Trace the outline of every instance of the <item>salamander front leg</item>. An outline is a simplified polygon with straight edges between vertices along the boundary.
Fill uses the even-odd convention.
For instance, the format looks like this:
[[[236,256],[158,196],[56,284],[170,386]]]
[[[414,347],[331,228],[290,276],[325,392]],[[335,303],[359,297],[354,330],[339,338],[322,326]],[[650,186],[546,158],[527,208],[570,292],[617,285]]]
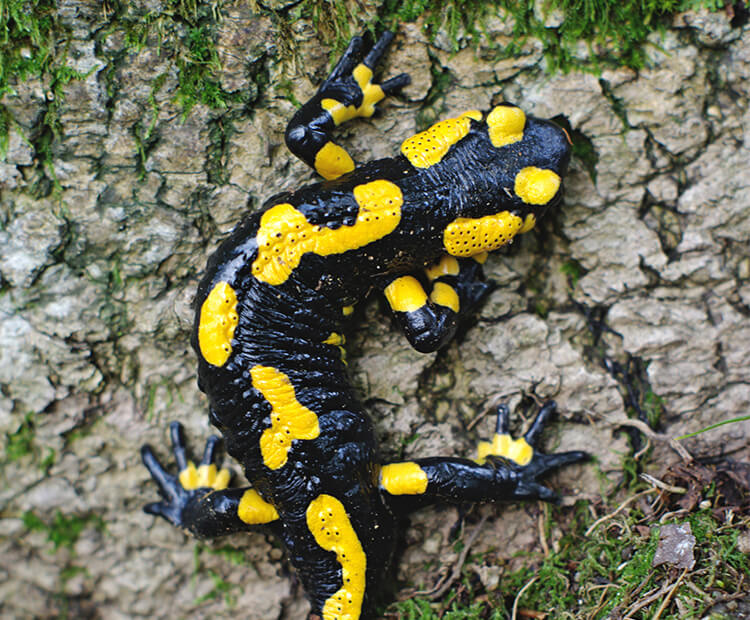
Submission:
[[[287,126],[285,137],[287,146],[294,154],[316,170],[324,179],[334,179],[354,169],[354,162],[346,150],[332,141],[330,136],[336,127],[351,119],[372,116],[376,104],[387,96],[396,92],[409,83],[410,79],[407,74],[401,74],[378,85],[372,81],[374,70],[394,37],[393,33],[385,32],[365,56],[364,51],[364,40],[360,37],[353,37],[338,63],[313,97],[299,109]]]
[[[555,410],[555,403],[551,401],[544,405],[523,438],[513,439],[508,433],[509,411],[506,405],[498,407],[497,429],[492,441],[479,443],[478,460],[444,457],[424,458],[409,462],[387,464],[381,469],[380,486],[388,502],[398,510],[409,510],[441,501],[459,502],[483,502],[514,499],[540,499],[553,502],[559,499],[556,493],[539,482],[539,478],[556,468],[589,459],[586,452],[576,451],[545,455],[536,448],[544,425]]]
[[[253,525],[269,524],[279,518],[275,508],[263,500],[253,488],[227,488],[231,478],[230,472],[226,469],[218,469],[217,458],[218,437],[212,435],[207,442],[202,461],[198,466],[188,459],[183,427],[178,421],[169,426],[173,449],[179,472],[177,476],[172,474],[163,467],[149,445],[144,445],[141,450],[142,461],[157,484],[162,501],[149,503],[143,509],[147,513],[163,517],[175,526],[186,529],[200,538],[209,538],[247,530]]]
[[[447,255],[426,268],[422,274],[401,276],[392,280],[384,290],[385,297],[410,344],[419,352],[432,352],[447,344],[454,335],[463,317],[471,316],[494,287],[494,283],[484,280],[480,262],[473,258],[458,258]]]

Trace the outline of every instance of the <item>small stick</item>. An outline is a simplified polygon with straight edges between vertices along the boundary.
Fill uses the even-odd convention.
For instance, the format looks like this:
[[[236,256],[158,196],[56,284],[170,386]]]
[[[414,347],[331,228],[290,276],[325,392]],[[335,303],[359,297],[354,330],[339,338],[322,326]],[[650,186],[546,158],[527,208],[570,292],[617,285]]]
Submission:
[[[511,620],[517,620],[518,603],[524,592],[539,578],[535,576],[528,582],[524,586],[518,593],[514,600],[512,611]]]
[[[670,485],[646,473],[641,473],[639,477],[653,486],[671,493],[678,494],[682,495],[687,493],[687,489],[683,487],[676,486]]]
[[[620,504],[615,511],[603,516],[596,521],[586,530],[585,535],[587,538],[599,525],[599,524],[614,517],[627,507],[629,504],[643,496],[653,493],[658,489],[652,487],[651,489],[647,489],[636,494],[627,499]]]
[[[677,588],[680,584],[685,576],[688,570],[687,566],[669,591],[654,615],[651,620],[658,620],[663,612],[666,608],[675,592]]]

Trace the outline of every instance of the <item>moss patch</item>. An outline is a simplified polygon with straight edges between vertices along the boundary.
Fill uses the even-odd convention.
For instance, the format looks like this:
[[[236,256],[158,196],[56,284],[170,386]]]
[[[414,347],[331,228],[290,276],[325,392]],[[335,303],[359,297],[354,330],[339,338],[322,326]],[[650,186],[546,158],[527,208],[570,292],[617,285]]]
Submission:
[[[94,528],[100,532],[105,530],[105,524],[102,518],[96,515],[88,515],[80,516],[76,515],[66,516],[58,510],[49,523],[45,521],[32,511],[25,512],[22,516],[23,525],[30,531],[38,531],[46,533],[48,542],[52,543],[55,551],[61,548],[72,549],[84,530],[88,528]]]
[[[226,92],[221,86],[218,77],[221,67],[216,48],[216,28],[221,15],[221,3],[201,3],[183,0],[166,0],[159,11],[140,12],[123,3],[118,5],[117,12],[111,19],[112,29],[123,29],[126,34],[127,49],[137,51],[148,45],[158,45],[177,67],[178,86],[174,101],[182,108],[183,116],[188,114],[194,105],[201,103],[213,109],[226,108],[231,102],[240,100],[240,95]],[[154,83],[154,95],[163,85],[163,76],[158,76]]]
[[[289,24],[301,18],[310,18],[323,40],[333,46],[332,55],[336,57],[354,32],[397,27],[399,23],[422,19],[431,37],[446,31],[456,51],[462,34],[467,34],[478,44],[494,46],[484,27],[489,11],[496,13],[499,5],[513,24],[513,40],[496,52],[501,56],[514,56],[529,37],[542,41],[549,71],[573,69],[598,70],[602,64],[638,68],[644,66],[647,37],[677,11],[704,6],[716,11],[726,6],[722,0],[586,0],[547,0],[543,2],[501,0],[387,0],[372,2],[355,11],[344,1],[307,0],[274,10],[255,4],[258,14],[270,15],[278,33],[280,62],[296,52],[283,42],[289,39]],[[247,104],[248,93],[228,93],[218,79],[222,69],[216,48],[216,29],[221,19],[222,3],[200,3],[193,0],[164,0],[157,10],[145,13],[120,0],[104,4],[102,9],[109,23],[102,32],[125,31],[126,48],[134,51],[146,45],[157,45],[168,53],[177,67],[178,87],[174,100],[186,115],[197,102],[219,110],[233,103]],[[2,96],[13,92],[14,81],[40,77],[52,95],[34,146],[54,185],[50,148],[58,132],[57,111],[65,84],[86,76],[65,65],[67,34],[58,19],[54,0],[4,0],[0,6],[0,158],[6,153],[12,117],[2,103]],[[591,52],[584,58],[577,56],[577,48],[583,41]],[[141,139],[146,150],[150,131],[146,129]],[[164,77],[155,77],[154,88],[158,92]]]
[[[602,619],[616,617],[651,618],[706,617],[720,601],[731,600],[747,592],[750,558],[742,549],[740,538],[750,537],[750,490],[737,483],[730,490],[725,486],[731,475],[697,466],[703,479],[714,475],[714,481],[693,497],[694,486],[687,481],[693,474],[690,466],[681,465],[665,478],[684,486],[676,494],[643,487],[619,505],[591,505],[581,502],[571,510],[550,508],[544,535],[550,537],[552,525],[565,530],[546,555],[529,556],[527,566],[502,574],[497,589],[487,590],[470,567],[465,567],[459,582],[440,600],[418,597],[391,605],[384,615],[389,618],[431,619],[435,618],[470,619],[508,618],[515,603],[519,617],[578,618]],[[695,539],[692,549],[696,564],[687,568],[668,563],[653,565],[656,550],[665,544],[659,537],[666,524],[688,525]],[[497,564],[497,558],[485,558],[487,565]],[[475,564],[482,564],[482,558],[475,558]]]
[[[44,448],[38,445],[36,439],[36,432],[33,413],[27,413],[23,418],[18,428],[13,433],[5,433],[5,439],[4,443],[5,451],[4,457],[0,462],[0,471],[9,464],[21,460],[25,457],[29,457],[32,462],[36,463],[43,472],[47,471],[54,465],[56,458],[55,450],[49,447]]]
[[[58,29],[55,13],[55,2],[51,0],[3,0],[0,7],[0,97],[12,91],[12,80],[39,75],[49,69],[54,55],[54,43],[53,34]]]
[[[62,73],[62,68],[55,60],[55,40],[59,27],[56,19],[55,4],[52,0],[4,0],[0,5],[0,159],[5,159],[7,152],[9,131],[14,121],[11,114],[2,102],[5,97],[14,93],[14,85],[20,81],[45,75],[50,76],[52,84],[59,83],[58,72]],[[40,134],[40,152],[48,157],[49,134],[56,129],[56,110],[53,101],[47,109]]]
[[[513,21],[513,41],[499,52],[504,56],[512,56],[518,53],[523,42],[530,37],[542,41],[549,71],[568,71],[574,68],[598,71],[601,65],[626,66],[636,69],[642,68],[646,60],[645,45],[650,34],[663,28],[671,16],[680,11],[705,7],[713,11],[721,10],[728,4],[722,0],[625,0],[618,2],[611,0],[525,0],[517,2],[513,0],[494,1],[490,0],[384,0],[381,20],[388,27],[393,27],[402,21],[411,21],[424,17],[426,28],[433,37],[440,31],[447,32],[456,52],[459,48],[458,37],[465,32],[476,40],[492,45],[492,41],[487,41],[483,25],[489,12],[499,5]],[[579,58],[577,48],[582,43],[589,47],[588,58]]]

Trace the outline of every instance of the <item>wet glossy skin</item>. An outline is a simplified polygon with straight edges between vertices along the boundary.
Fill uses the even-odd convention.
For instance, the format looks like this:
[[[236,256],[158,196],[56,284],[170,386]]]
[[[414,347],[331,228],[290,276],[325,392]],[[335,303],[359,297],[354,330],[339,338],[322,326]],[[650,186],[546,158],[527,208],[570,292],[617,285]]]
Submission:
[[[312,603],[312,615],[327,618],[369,617],[393,558],[398,514],[437,501],[464,502],[533,497],[552,499],[554,494],[535,480],[551,468],[584,459],[582,452],[543,455],[533,445],[553,405],[546,406],[525,438],[512,441],[507,430],[508,410],[500,410],[498,431],[476,460],[440,456],[390,464],[380,463],[373,425],[347,380],[343,344],[352,305],[374,290],[383,291],[409,341],[420,351],[436,350],[451,338],[462,316],[469,314],[492,288],[482,278],[481,265],[486,255],[532,227],[545,210],[559,203],[570,149],[566,134],[552,123],[526,116],[516,106],[498,106],[486,116],[474,111],[442,122],[404,142],[399,155],[359,166],[329,137],[337,125],[357,116],[369,116],[379,100],[409,82],[404,75],[376,85],[371,72],[392,37],[385,35],[362,60],[362,41],[356,37],[327,81],[290,122],[286,136],[289,148],[329,180],[274,197],[239,224],[211,258],[198,291],[193,345],[199,358],[199,386],[209,397],[211,422],[222,432],[228,452],[241,463],[251,487],[228,488],[228,476],[215,466],[215,438],[210,439],[202,463],[196,467],[187,459],[180,425],[171,428],[180,476],[169,475],[146,445],[142,455],[165,500],[145,508],[204,538],[263,526],[271,529],[283,542]]]

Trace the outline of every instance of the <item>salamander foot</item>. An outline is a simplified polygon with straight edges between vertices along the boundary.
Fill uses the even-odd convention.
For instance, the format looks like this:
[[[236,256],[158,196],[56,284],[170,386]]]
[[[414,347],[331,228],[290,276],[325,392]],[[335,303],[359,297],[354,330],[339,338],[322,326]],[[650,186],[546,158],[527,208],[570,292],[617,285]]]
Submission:
[[[520,439],[513,439],[509,433],[510,410],[506,405],[499,405],[497,411],[497,427],[491,442],[483,441],[478,444],[478,462],[502,460],[514,470],[517,478],[513,498],[530,499],[536,498],[553,502],[559,501],[559,496],[549,488],[539,483],[537,479],[554,469],[577,462],[588,460],[591,455],[582,451],[572,451],[550,454],[544,454],[537,449],[544,425],[555,412],[557,404],[553,401],[548,401],[542,407],[526,433]]]
[[[178,422],[174,422],[169,426],[173,450],[179,473],[175,475],[168,472],[155,455],[150,445],[146,444],[141,449],[142,460],[157,485],[162,501],[149,503],[144,508],[144,512],[162,517],[178,527],[186,527],[183,516],[186,508],[209,492],[227,488],[231,478],[230,470],[223,468],[219,470],[217,464],[219,437],[211,436],[207,441],[202,460],[197,467],[187,456],[185,436],[183,426]]]

